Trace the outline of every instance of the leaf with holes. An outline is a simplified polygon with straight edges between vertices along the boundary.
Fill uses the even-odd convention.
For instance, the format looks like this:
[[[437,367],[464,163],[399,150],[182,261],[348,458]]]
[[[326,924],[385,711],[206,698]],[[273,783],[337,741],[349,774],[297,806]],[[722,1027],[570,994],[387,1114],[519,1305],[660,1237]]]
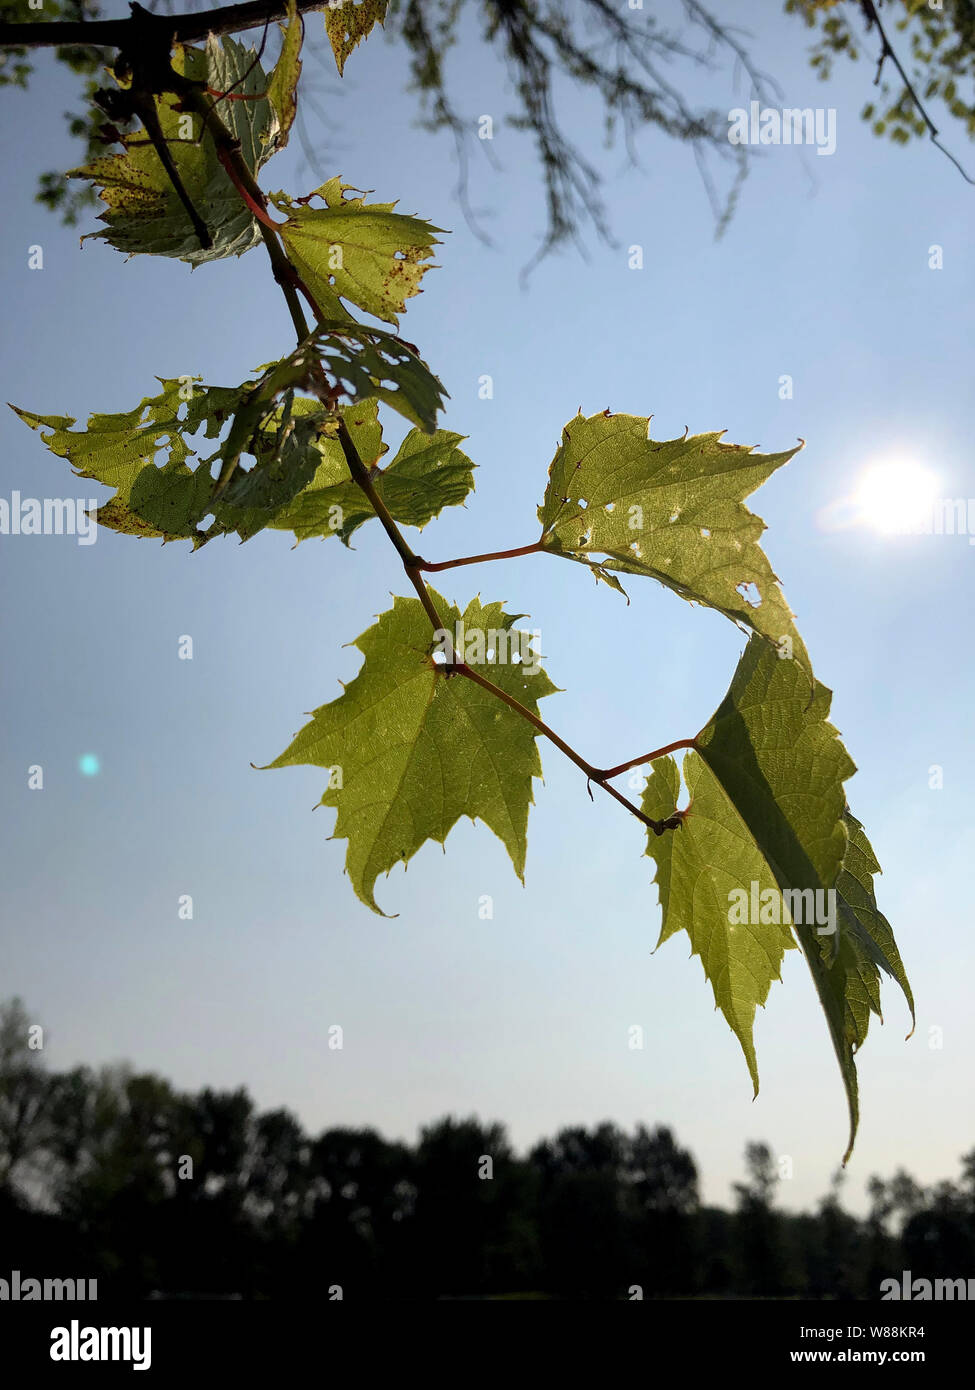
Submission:
[[[38,415],[12,406],[23,421],[38,432],[52,453],[69,460],[79,477],[95,480],[116,489],[114,496],[96,510],[98,522],[121,532],[172,540],[188,535],[184,520],[195,504],[193,489],[203,487],[185,462],[196,453],[187,440],[202,428],[205,438],[215,438],[238,406],[243,388],[194,387],[190,378],[159,380],[163,390],[155,396],[145,398],[132,411],[92,415],[85,430],[73,430],[74,418]],[[136,503],[148,501],[150,510],[158,509],[155,522],[139,514]],[[156,453],[164,454],[161,466],[154,465]]]
[[[364,197],[346,198],[345,193],[356,191],[335,176],[305,198],[296,201],[280,193],[271,195],[271,202],[288,216],[279,229],[289,257],[326,319],[352,321],[343,300],[398,328],[398,315],[405,311],[407,299],[420,293],[420,279],[429,268],[440,229],[418,218],[394,212],[395,204],[366,204]],[[316,197],[323,202],[322,208],[309,205]]]
[[[355,48],[368,34],[375,24],[383,25],[389,0],[337,0],[329,5],[325,12],[325,29],[334,54],[339,75],[343,75],[345,62]]]
[[[648,854],[655,860],[663,917],[661,942],[683,928],[701,959],[717,1003],[741,1043],[756,1092],[759,1078],[752,1035],[755,1006],[764,1004],[794,930],[814,980],[846,1089],[850,1121],[849,1158],[859,1116],[854,1052],[865,1037],[870,1009],[879,1013],[879,968],[894,976],[914,1006],[889,925],[877,910],[871,881],[876,864],[859,823],[846,813],[843,783],[856,770],[828,717],[832,694],[816,681],[811,699],[807,674],[795,663],[781,659],[756,635],[746,648],[727,695],[684,759],[683,774],[689,799],[680,830],[648,839]],[[679,781],[676,762],[668,756],[654,762],[641,807],[646,815],[660,820],[676,810]]]
[[[274,426],[256,429],[246,448],[255,457],[252,467],[238,468],[213,502],[214,525],[208,535],[234,530],[244,542],[265,527],[270,526],[312,480],[321,464],[320,437],[325,413],[315,402],[293,400],[290,393],[284,405],[276,410]]]
[[[345,395],[350,402],[360,402],[374,397],[390,406],[429,435],[436,429],[436,415],[441,409],[448,392],[411,347],[389,331],[352,323],[321,321],[313,332],[286,358],[275,367],[272,379],[273,389],[282,390],[289,386],[312,386],[319,363],[332,379],[337,395]]]
[[[418,599],[395,598],[394,606],[354,643],[364,655],[363,666],[338,699],[314,711],[312,718],[270,768],[308,764],[329,769],[329,783],[320,804],[338,809],[333,838],[348,839],[346,869],[358,898],[378,913],[373,889],[378,876],[412,857],[427,840],[442,844],[461,816],[483,820],[505,844],[519,877],[523,877],[527,826],[533,779],[542,775],[533,727],[485,690],[460,674],[448,674],[433,660],[430,621]],[[497,603],[483,605],[475,598],[462,612],[431,590],[433,602],[453,638],[462,620],[467,654],[479,633],[483,654],[493,649],[497,658],[480,668],[489,679],[536,715],[538,701],[556,689],[528,653],[527,634],[518,637],[513,618]]]
[[[647,417],[602,413],[569,421],[551,466],[544,501],[539,510],[545,546],[552,553],[589,565],[598,578],[608,578],[611,571],[653,577],[687,600],[709,605],[776,644],[788,639],[792,655],[809,670],[809,659],[770,564],[758,543],[765,524],[742,504],[744,499],[798,451],[766,455],[753,453],[750,447],[724,444],[718,432],[662,442],[651,441]],[[754,605],[746,595],[758,595]]]
[[[168,541],[192,537],[195,548],[217,535],[234,530],[244,541],[271,522],[315,476],[323,457],[318,443],[324,427],[335,429],[320,402],[286,395],[282,406],[263,394],[277,367],[274,363],[258,382],[248,381],[234,388],[194,385],[191,379],[161,380],[162,392],[144,400],[133,411],[91,416],[86,430],[73,430],[71,417],[40,416],[15,408],[23,421],[40,432],[50,451],[71,461],[79,475],[115,487],[115,494],[95,512],[99,522],[115,531]],[[190,466],[197,453],[190,439],[202,430],[202,439],[216,439],[229,428],[213,453]],[[219,460],[227,477],[221,487],[210,469]],[[211,510],[216,518],[205,534],[197,528]],[[242,460],[246,454],[253,458],[249,467]]]

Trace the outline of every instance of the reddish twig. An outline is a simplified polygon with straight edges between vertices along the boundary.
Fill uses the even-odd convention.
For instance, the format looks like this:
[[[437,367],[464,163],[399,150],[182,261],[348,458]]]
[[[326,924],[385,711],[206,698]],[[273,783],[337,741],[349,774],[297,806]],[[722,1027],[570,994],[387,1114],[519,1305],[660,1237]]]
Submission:
[[[541,540],[530,545],[470,556],[442,562],[427,562],[418,558],[417,566],[420,570],[428,572],[435,572],[457,567],[479,563],[512,558],[539,552],[544,549],[544,542]]]
[[[657,759],[682,748],[697,749],[696,739],[682,739],[673,742],[639,757],[602,772],[599,780],[610,779],[634,767],[650,763]]]

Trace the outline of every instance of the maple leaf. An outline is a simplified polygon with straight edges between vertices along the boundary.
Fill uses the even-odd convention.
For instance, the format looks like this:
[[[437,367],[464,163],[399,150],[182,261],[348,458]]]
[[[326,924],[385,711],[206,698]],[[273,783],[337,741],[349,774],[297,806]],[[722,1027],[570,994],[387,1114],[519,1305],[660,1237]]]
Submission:
[[[612,571],[652,577],[690,601],[706,604],[778,645],[787,638],[792,656],[809,670],[809,659],[773,571],[758,542],[765,524],[742,504],[744,499],[798,451],[757,455],[747,446],[723,444],[719,432],[660,442],[650,440],[648,417],[602,413],[569,421],[551,466],[545,496],[538,513],[548,551],[588,565],[597,576],[621,588]]]
[[[338,699],[315,710],[310,721],[269,768],[308,764],[329,769],[329,783],[320,804],[338,809],[333,838],[348,839],[346,869],[358,898],[378,913],[373,889],[378,875],[410,859],[427,840],[442,843],[461,816],[483,820],[505,844],[519,878],[524,872],[527,826],[533,779],[542,775],[534,728],[489,692],[459,674],[449,674],[433,660],[430,621],[417,598],[395,598],[393,607],[354,642],[364,656],[363,666]],[[536,715],[538,701],[556,689],[542,670],[524,670],[525,663],[511,660],[515,619],[499,605],[472,600],[463,613],[431,589],[431,597],[450,634],[462,620],[466,634],[495,634],[497,660],[486,663],[482,673]]]

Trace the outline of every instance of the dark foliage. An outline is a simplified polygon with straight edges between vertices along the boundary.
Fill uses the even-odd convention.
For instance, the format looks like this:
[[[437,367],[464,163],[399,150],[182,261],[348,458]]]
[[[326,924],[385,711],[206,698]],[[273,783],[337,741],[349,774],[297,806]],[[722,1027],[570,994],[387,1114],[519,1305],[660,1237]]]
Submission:
[[[28,1017],[16,1001],[0,1009],[0,1209],[7,1269],[36,1277],[97,1278],[99,1299],[160,1296],[326,1299],[330,1296],[412,1298],[507,1296],[606,1299],[666,1297],[877,1299],[881,1281],[909,1268],[915,1278],[966,1278],[975,1271],[975,1149],[963,1161],[961,1181],[923,1190],[905,1173],[869,1182],[870,1209],[864,1218],[853,1217],[840,1203],[838,1179],[815,1213],[791,1214],[776,1208],[780,1168],[767,1144],[749,1144],[734,1212],[700,1205],[696,1163],[665,1126],[626,1133],[612,1124],[564,1129],[522,1158],[511,1149],[503,1125],[450,1117],[424,1128],[415,1147],[387,1141],[373,1130],[331,1129],[311,1138],[285,1110],[257,1113],[246,1091],[179,1094],[163,1079],[118,1068],[49,1074],[28,1045]]]

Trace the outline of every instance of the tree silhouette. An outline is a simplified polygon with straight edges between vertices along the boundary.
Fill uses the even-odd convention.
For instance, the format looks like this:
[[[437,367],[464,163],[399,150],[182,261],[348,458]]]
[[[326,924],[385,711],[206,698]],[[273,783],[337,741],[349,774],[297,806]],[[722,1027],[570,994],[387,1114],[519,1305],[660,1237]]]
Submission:
[[[388,1141],[374,1129],[331,1128],[314,1137],[285,1109],[258,1112],[244,1088],[181,1093],[160,1077],[121,1065],[47,1073],[41,1051],[27,1048],[31,1019],[17,1000],[0,1007],[0,1217],[10,1269],[97,1279],[100,1299],[229,1297],[321,1301],[331,1298],[550,1297],[588,1300],[673,1297],[875,1299],[887,1277],[966,1278],[975,1263],[975,1148],[961,1158],[960,1178],[925,1189],[903,1170],[868,1182],[869,1211],[861,1220],[843,1208],[841,1175],[812,1212],[793,1214],[775,1209],[779,1180],[772,1148],[750,1142],[733,1212],[700,1205],[697,1164],[668,1127],[637,1126],[630,1134],[612,1123],[567,1127],[519,1157],[501,1124],[448,1116],[423,1128],[416,1145]]]

